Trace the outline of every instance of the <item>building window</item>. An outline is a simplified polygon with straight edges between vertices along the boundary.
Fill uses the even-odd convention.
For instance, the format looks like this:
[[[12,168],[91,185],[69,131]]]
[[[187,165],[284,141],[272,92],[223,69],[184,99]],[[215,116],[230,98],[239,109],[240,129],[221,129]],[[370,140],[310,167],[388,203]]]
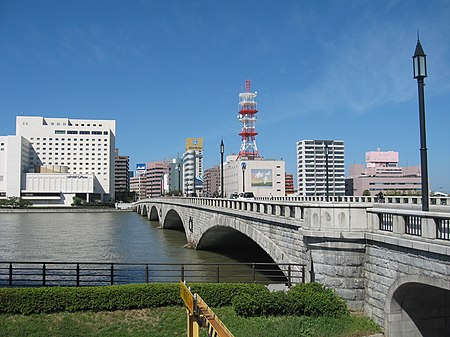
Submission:
[[[67,132],[64,130],[55,130],[55,134],[64,134]]]

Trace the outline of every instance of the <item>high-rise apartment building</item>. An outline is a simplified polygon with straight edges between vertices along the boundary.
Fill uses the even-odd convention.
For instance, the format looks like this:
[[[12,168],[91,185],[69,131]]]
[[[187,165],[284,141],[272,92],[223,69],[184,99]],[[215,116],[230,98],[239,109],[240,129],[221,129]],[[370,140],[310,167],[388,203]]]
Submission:
[[[297,143],[297,178],[298,194],[304,196],[323,196],[327,195],[327,189],[330,196],[343,196],[345,193],[345,178],[344,155],[344,142],[340,140],[302,140]]]
[[[220,183],[221,185],[220,176],[220,168],[219,166],[215,166],[211,168],[206,170],[205,170],[204,174],[203,189],[203,194],[208,197],[211,197],[215,195],[220,195]]]
[[[115,189],[116,193],[119,192],[125,193],[130,191],[129,172],[129,156],[123,156],[119,155],[119,149],[115,148]]]
[[[186,138],[186,151],[183,155],[183,191],[185,195],[189,196],[196,195],[198,196],[202,194],[203,186],[203,138]]]

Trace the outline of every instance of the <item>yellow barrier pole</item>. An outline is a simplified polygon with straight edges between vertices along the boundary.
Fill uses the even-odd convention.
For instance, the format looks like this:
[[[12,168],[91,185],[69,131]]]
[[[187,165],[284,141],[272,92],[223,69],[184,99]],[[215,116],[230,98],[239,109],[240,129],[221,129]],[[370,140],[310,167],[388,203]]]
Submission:
[[[199,325],[196,318],[193,314],[190,313],[188,309],[186,309],[187,315],[187,336],[190,337],[199,337]]]

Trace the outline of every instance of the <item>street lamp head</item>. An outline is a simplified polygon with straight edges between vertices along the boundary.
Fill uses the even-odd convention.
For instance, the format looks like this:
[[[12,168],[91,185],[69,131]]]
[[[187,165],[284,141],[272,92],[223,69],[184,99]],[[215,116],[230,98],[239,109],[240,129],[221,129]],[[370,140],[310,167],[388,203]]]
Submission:
[[[415,52],[413,58],[413,68],[414,78],[417,79],[422,79],[426,77],[427,77],[426,58],[426,54],[425,54],[421,45],[420,40],[418,40],[416,46]]]
[[[222,138],[220,145],[220,153],[223,154],[224,152],[224,145],[223,140]]]

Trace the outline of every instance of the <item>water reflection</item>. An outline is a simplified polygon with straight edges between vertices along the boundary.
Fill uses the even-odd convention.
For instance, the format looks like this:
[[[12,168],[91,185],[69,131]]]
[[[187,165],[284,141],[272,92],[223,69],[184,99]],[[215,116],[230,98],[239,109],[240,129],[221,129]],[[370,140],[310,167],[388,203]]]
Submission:
[[[2,214],[0,221],[0,258],[4,261],[54,261],[77,262],[120,262],[159,263],[209,263],[237,262],[242,255],[248,260],[250,252],[245,254],[233,255],[233,251],[224,251],[220,253],[183,248],[187,242],[184,232],[161,229],[157,222],[151,222],[135,213],[126,212],[122,213],[110,212],[112,213],[28,213]]]

